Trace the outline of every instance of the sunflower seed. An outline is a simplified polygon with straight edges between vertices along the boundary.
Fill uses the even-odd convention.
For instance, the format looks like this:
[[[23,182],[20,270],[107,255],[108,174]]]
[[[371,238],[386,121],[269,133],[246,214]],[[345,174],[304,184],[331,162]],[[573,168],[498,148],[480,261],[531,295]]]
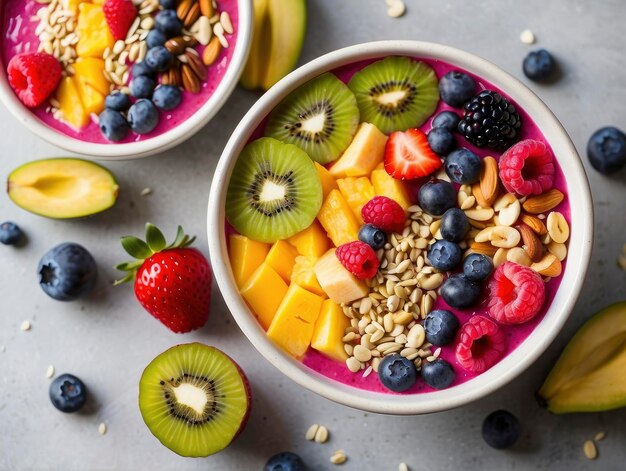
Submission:
[[[320,427],[318,424],[312,424],[308,429],[305,435],[305,439],[309,441],[313,441],[315,438],[317,432]]]
[[[323,444],[324,443],[328,440],[329,436],[329,434],[328,430],[325,426],[321,425],[322,426],[319,426],[314,436],[314,438],[315,442]]]
[[[347,457],[343,451],[336,451],[330,458],[331,463],[336,465],[340,465],[346,462],[347,458]]]

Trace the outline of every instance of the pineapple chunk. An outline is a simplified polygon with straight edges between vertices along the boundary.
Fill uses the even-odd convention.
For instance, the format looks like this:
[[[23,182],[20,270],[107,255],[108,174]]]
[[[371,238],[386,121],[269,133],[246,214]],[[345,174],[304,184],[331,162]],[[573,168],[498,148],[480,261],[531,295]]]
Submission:
[[[315,221],[306,229],[296,234],[288,239],[288,242],[292,244],[297,250],[299,254],[316,260],[320,257],[331,247],[331,243],[327,236],[325,231],[317,220],[313,220]]]
[[[357,240],[358,236],[359,225],[351,209],[339,190],[331,190],[324,202],[318,214],[318,219],[335,246],[339,246],[343,244]]]
[[[314,329],[323,301],[321,297],[309,292],[296,284],[292,284],[277,310],[267,333],[268,337],[294,357],[299,358],[303,356],[310,344]]]
[[[316,168],[322,185],[323,197],[324,199],[332,189],[336,189],[337,187],[334,177],[332,176],[326,168],[317,162],[314,162]]]
[[[107,47],[112,48],[115,42],[106,22],[102,6],[86,3],[80,3],[78,6],[79,13],[76,28],[79,40],[76,46],[76,52],[79,57],[91,57],[102,58],[104,52]]]
[[[329,250],[325,255],[318,260],[314,267],[314,271],[318,281],[324,291],[332,301],[338,304],[351,302],[364,297],[368,295],[369,289],[364,282],[358,279],[343,266],[337,258],[335,254],[335,250]]]
[[[336,178],[342,178],[348,176],[368,176],[377,165],[383,161],[387,136],[378,129],[375,125],[364,122],[359,127],[351,143],[334,165],[330,169],[330,174]]]
[[[326,296],[319,283],[313,270],[314,262],[316,261],[303,256],[296,257],[291,278],[292,282],[308,290],[325,298]]]
[[[404,183],[400,180],[395,179],[388,174],[384,168],[376,168],[371,175],[371,179],[374,189],[376,195],[385,196],[394,200],[405,210],[411,205],[409,194]]]
[[[332,359],[343,362],[349,358],[344,349],[344,345],[342,339],[345,333],[345,330],[350,324],[348,317],[344,314],[340,306],[331,300],[325,300],[316,323],[311,342],[311,347],[317,350]]]
[[[266,263],[262,263],[240,291],[242,296],[248,303],[263,328],[267,330],[271,323],[276,311],[285,295],[288,289],[288,287],[279,274]]]
[[[239,234],[232,234],[229,239],[229,254],[231,266],[236,283],[239,289],[247,281],[255,270],[262,264],[270,249],[269,245],[261,242],[255,241]]]
[[[348,177],[336,180],[339,189],[354,213],[360,225],[364,224],[361,213],[361,210],[366,203],[373,198],[375,194],[374,189],[370,181],[367,177]]]
[[[265,261],[270,266],[288,283],[290,282],[292,270],[295,262],[295,259],[298,254],[294,247],[284,240],[279,240],[273,244],[269,252]]]

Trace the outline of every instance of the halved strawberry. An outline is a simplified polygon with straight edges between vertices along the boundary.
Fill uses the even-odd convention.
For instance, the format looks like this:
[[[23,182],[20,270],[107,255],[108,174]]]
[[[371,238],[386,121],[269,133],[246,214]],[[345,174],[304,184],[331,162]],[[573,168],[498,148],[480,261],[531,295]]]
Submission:
[[[391,133],[386,144],[384,164],[387,173],[397,179],[408,180],[428,176],[442,166],[442,161],[431,149],[428,143],[426,134],[416,128],[412,128],[402,132],[399,131]]]

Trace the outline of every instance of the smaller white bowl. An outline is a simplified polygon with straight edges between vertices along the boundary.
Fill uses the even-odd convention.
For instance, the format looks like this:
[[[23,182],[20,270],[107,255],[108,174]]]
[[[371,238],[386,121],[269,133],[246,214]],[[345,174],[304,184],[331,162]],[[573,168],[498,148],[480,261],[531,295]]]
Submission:
[[[240,77],[246,62],[251,42],[253,13],[252,0],[238,0],[238,10],[237,39],[231,61],[222,79],[209,99],[192,115],[182,123],[164,133],[154,137],[136,142],[103,144],[83,141],[66,135],[48,126],[20,102],[8,83],[5,64],[0,60],[0,100],[16,119],[32,132],[52,144],[69,151],[103,160],[122,160],[142,158],[167,150],[189,139],[212,119],[225,103],[232,93]],[[0,10],[4,2],[0,0]]]
[[[357,45],[335,51],[318,58],[301,67],[284,78],[268,91],[248,112],[235,130],[221,157],[213,178],[208,208],[208,241],[215,278],[228,307],[245,335],[268,361],[297,383],[333,401],[362,410],[391,414],[420,414],[440,411],[460,406],[484,397],[509,382],[530,366],[547,348],[559,332],[571,313],[584,280],[591,252],[593,229],[593,210],[588,182],[579,156],[565,130],[547,106],[521,82],[492,63],[469,53],[447,46],[423,42],[403,41],[382,41]],[[513,351],[487,371],[466,382],[444,390],[407,395],[387,394],[358,389],[335,381],[316,372],[290,356],[268,338],[240,295],[233,277],[227,250],[225,227],[225,201],[230,176],[241,151],[257,128],[277,104],[298,87],[320,74],[343,66],[370,59],[381,59],[391,55],[397,55],[445,61],[479,76],[506,92],[531,117],[548,141],[565,176],[571,212],[571,227],[567,261],[559,288],[547,311],[532,333]]]

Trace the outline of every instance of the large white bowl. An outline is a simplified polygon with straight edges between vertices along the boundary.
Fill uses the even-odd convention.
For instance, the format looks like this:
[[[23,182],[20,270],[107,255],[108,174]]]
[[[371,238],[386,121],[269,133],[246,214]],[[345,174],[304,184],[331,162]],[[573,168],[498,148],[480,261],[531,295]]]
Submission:
[[[191,137],[210,121],[226,102],[237,84],[246,62],[251,42],[252,30],[252,0],[238,0],[238,23],[235,27],[238,36],[231,61],[222,79],[209,99],[192,115],[179,125],[158,136],[137,142],[104,144],[87,142],[70,137],[48,126],[19,101],[9,84],[6,75],[6,66],[0,58],[0,100],[16,119],[31,131],[45,140],[63,149],[90,157],[94,157],[104,160],[122,160],[146,157],[170,149]],[[0,9],[3,8],[3,0],[0,0]]]
[[[526,369],[542,354],[562,328],[574,305],[585,277],[592,245],[593,213],[589,187],[581,161],[565,130],[547,106],[522,83],[490,62],[455,48],[424,42],[402,41],[382,41],[348,47],[320,57],[301,67],[283,79],[268,91],[247,113],[234,132],[221,157],[213,179],[208,209],[208,235],[210,254],[216,280],[228,307],[244,333],[263,356],[283,373],[301,385],[333,401],[367,411],[392,414],[419,414],[440,411],[463,405],[487,395],[506,384]],[[402,55],[443,60],[476,74],[502,89],[530,115],[552,147],[567,181],[571,211],[571,233],[567,263],[559,289],[547,312],[532,334],[516,349],[492,368],[472,380],[446,390],[410,395],[390,395],[357,389],[330,379],[310,369],[285,353],[270,340],[255,319],[237,290],[228,258],[225,231],[225,201],[228,183],[237,158],[253,132],[272,109],[289,93],[317,75],[344,65],[364,60],[385,57],[391,55]]]

